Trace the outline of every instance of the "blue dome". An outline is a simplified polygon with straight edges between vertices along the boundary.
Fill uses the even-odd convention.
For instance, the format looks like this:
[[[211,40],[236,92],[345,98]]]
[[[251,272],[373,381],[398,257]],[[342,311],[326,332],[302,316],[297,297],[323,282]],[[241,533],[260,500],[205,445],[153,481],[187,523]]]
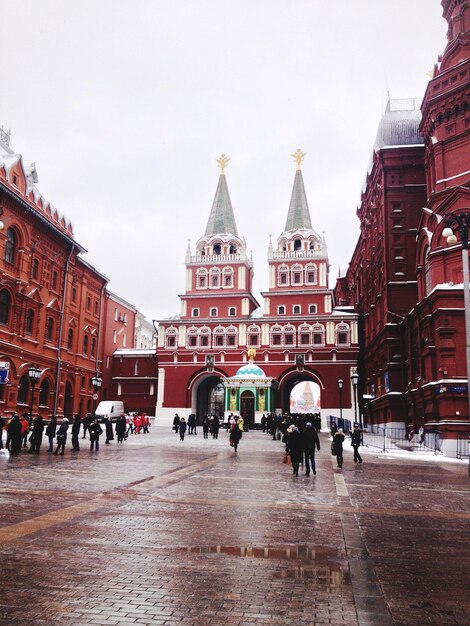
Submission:
[[[252,363],[248,363],[250,364],[245,365],[238,369],[237,373],[236,373],[235,377],[265,377],[264,371],[259,367]]]

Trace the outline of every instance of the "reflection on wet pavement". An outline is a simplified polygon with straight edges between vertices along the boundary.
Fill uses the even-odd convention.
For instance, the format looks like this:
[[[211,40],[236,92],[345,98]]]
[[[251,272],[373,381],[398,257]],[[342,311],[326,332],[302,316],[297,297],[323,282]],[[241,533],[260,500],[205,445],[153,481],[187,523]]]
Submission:
[[[41,454],[38,460],[27,454],[1,465],[0,516],[2,555],[2,593],[0,597],[0,624],[7,626],[119,626],[192,624],[196,626],[355,625],[470,624],[470,537],[468,533],[470,486],[464,470],[441,463],[429,466],[368,456],[361,468],[354,467],[348,449],[342,474],[332,468],[326,438],[317,457],[317,476],[292,478],[291,470],[282,463],[282,446],[257,432],[244,436],[236,458],[222,432],[218,442],[191,436],[183,445],[172,435],[170,424],[167,432],[160,427],[149,436],[134,436],[121,448],[111,445],[92,458],[85,452],[60,458]]]

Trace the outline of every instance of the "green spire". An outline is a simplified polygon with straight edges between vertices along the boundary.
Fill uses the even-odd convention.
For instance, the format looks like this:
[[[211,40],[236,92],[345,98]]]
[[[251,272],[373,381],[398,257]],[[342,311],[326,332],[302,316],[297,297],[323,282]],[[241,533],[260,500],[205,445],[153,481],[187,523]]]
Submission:
[[[205,236],[217,234],[232,234],[238,237],[238,234],[229,193],[224,171],[229,159],[223,155],[217,161],[221,168],[221,172],[215,196],[206,229]]]
[[[299,166],[296,172],[286,224],[285,231],[297,229],[312,229],[311,219],[301,170]]]

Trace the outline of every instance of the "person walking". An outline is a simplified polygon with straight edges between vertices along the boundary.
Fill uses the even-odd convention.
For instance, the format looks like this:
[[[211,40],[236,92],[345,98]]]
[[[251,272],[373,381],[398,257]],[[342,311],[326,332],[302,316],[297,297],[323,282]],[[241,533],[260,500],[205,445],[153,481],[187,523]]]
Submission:
[[[71,429],[71,433],[72,451],[80,451],[79,440],[79,436],[81,424],[81,419],[79,414],[75,414]]]
[[[9,448],[11,455],[18,455],[20,454],[23,436],[22,431],[22,425],[18,414],[14,413],[12,418],[7,428],[7,432],[10,443],[10,448]]]
[[[82,439],[85,439],[86,437],[86,433],[89,428],[90,424],[92,423],[93,419],[90,414],[87,414],[83,419],[83,434]]]
[[[113,427],[111,419],[108,415],[105,420],[105,425],[106,439],[105,444],[109,445],[111,441],[115,440],[114,439],[113,431]]]
[[[310,476],[310,465],[314,475],[316,475],[315,458],[315,449],[320,450],[320,443],[318,434],[311,422],[307,422],[303,434],[305,465],[306,470],[305,475]]]
[[[354,452],[354,463],[362,463],[363,461],[360,455],[358,450],[361,444],[361,431],[358,424],[354,424],[354,428],[351,437],[351,444],[353,448]]]
[[[46,428],[46,429],[45,433],[48,438],[49,442],[49,447],[48,452],[53,452],[54,439],[55,439],[57,427],[57,420],[55,416],[52,416]]]
[[[97,452],[99,449],[99,438],[103,432],[103,430],[97,419],[95,418],[89,427],[90,439],[90,451],[96,450]]]
[[[179,428],[180,440],[184,442],[184,438],[187,426],[185,418],[183,418],[185,417],[181,418],[179,424]]]
[[[242,432],[239,427],[236,423],[230,430],[229,441],[230,439],[230,447],[231,445],[234,449],[235,454],[237,451],[238,445],[240,441]]]
[[[299,466],[302,460],[303,456],[303,444],[301,435],[299,429],[295,426],[291,426],[287,429],[289,430],[287,445],[287,451],[291,458],[292,465],[293,471],[293,475],[298,476],[299,474]]]
[[[30,450],[27,452],[39,454],[40,448],[42,441],[43,433],[44,429],[44,425],[42,416],[38,415],[34,420],[30,439],[31,443]]]
[[[52,453],[55,455],[59,454],[62,455],[64,454],[66,440],[67,438],[67,433],[69,425],[69,420],[65,417],[64,417],[59,428],[57,432],[56,438],[57,442],[57,449]]]
[[[30,429],[31,421],[28,414],[23,414],[20,418],[22,438],[22,447],[25,448],[27,447],[27,443],[28,435]]]
[[[115,428],[117,439],[117,443],[123,443],[124,440],[126,436],[126,418],[124,414],[121,414],[117,420]]]
[[[173,430],[174,430],[177,435],[179,431],[180,418],[178,414],[176,412],[173,421]]]
[[[345,439],[345,436],[342,429],[338,429],[333,438],[333,442],[337,461],[337,467],[342,469],[343,461],[343,443]]]
[[[215,415],[214,415],[212,423],[212,435],[214,439],[218,439],[218,436],[220,427],[220,423],[219,418]]]
[[[243,417],[241,416],[239,416],[237,420],[237,424],[240,431],[240,440],[242,437],[242,433],[243,435],[245,421]]]
[[[206,415],[203,420],[203,425],[202,423],[203,431],[203,435],[204,439],[208,439],[209,428],[210,422],[209,417]]]
[[[134,416],[130,415],[126,417],[126,423],[128,427],[127,428],[126,435],[133,434],[134,430],[133,417]]]

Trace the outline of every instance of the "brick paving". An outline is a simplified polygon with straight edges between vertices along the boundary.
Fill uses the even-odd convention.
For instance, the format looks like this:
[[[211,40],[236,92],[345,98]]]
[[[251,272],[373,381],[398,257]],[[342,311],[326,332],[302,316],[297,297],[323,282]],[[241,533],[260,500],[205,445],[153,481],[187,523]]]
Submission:
[[[67,450],[63,458],[42,453],[0,460],[0,525],[1,569],[0,624],[12,626],[71,625],[209,625],[213,626],[298,625],[470,625],[470,485],[465,464],[405,459],[369,454],[362,465],[354,466],[348,448],[342,473],[333,467],[327,437],[322,434],[322,449],[317,458],[317,476],[293,478],[290,467],[282,463],[282,445],[259,432],[245,433],[235,457],[222,430],[218,441],[202,439],[202,432],[180,442],[167,423],[155,426],[150,435],[131,436],[122,447],[114,443],[91,454],[86,444],[78,454]]]

